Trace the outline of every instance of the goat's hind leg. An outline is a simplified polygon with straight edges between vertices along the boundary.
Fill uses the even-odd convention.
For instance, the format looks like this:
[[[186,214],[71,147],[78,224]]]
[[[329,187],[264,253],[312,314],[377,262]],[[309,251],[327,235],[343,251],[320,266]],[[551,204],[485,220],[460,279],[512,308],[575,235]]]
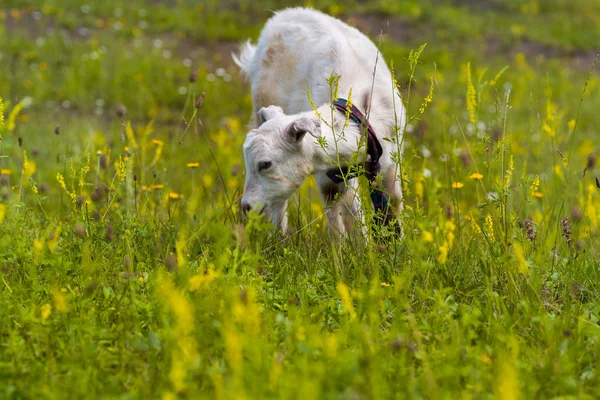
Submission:
[[[385,192],[389,198],[389,208],[388,212],[392,214],[392,217],[396,217],[397,228],[401,231],[401,214],[403,210],[403,194],[402,190],[401,179],[398,175],[400,172],[395,166],[384,171],[383,182]]]

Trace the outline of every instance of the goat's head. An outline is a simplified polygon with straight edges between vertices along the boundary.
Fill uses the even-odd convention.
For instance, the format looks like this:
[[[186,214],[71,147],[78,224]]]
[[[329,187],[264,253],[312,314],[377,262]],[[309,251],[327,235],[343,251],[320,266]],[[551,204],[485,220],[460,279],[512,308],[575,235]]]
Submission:
[[[247,136],[243,148],[246,167],[246,179],[242,204],[242,210],[244,214],[252,210],[266,215],[276,227],[286,229],[285,212],[287,201],[294,191],[299,188],[304,181],[312,173],[312,165],[313,143],[304,140],[306,133],[316,138],[321,135],[320,120],[314,116],[291,116],[285,115],[280,107],[273,106],[261,109],[258,113],[260,124],[259,128],[251,130]]]

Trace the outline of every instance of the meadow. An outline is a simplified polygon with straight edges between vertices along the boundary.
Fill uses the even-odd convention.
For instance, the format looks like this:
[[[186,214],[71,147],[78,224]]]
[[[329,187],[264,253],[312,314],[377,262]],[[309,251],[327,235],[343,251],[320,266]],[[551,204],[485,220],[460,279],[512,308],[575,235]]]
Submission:
[[[66,398],[250,399],[519,398],[593,399],[600,393],[600,245],[600,172],[597,165],[600,118],[600,3],[596,0],[380,0],[265,0],[177,0],[155,1],[3,0],[0,11],[0,397],[9,399]],[[240,40],[256,39],[271,11],[294,5],[310,6],[336,16],[370,34],[395,74],[408,114],[401,168],[404,193],[403,238],[385,227],[370,226],[371,241],[352,236],[338,243],[332,241],[313,178],[290,201],[292,234],[282,237],[256,214],[244,225],[239,206],[245,179],[242,145],[251,110],[250,89],[230,59]],[[368,206],[368,191],[363,183],[361,194]]]

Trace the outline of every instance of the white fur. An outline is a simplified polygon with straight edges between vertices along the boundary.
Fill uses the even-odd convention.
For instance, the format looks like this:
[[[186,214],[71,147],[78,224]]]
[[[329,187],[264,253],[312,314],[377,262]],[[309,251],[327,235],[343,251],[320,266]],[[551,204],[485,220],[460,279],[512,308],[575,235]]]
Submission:
[[[347,98],[351,90],[353,103],[365,114],[369,113],[369,120],[383,147],[381,162],[384,186],[396,211],[400,211],[402,195],[398,169],[390,156],[401,151],[401,133],[405,119],[405,111],[398,93],[393,85],[391,73],[375,45],[362,33],[340,21],[317,11],[293,7],[276,13],[266,24],[255,47],[249,42],[242,45],[240,55],[233,58],[251,82],[253,104],[252,129],[247,135],[244,146],[244,154],[246,165],[246,182],[242,204],[265,212],[277,226],[286,231],[287,225],[286,209],[288,199],[310,174],[315,174],[328,206],[328,217],[332,230],[343,234],[346,230],[342,216],[346,211],[362,220],[361,206],[356,191],[356,179],[349,180],[347,184],[334,185],[324,173],[337,164],[351,164],[361,142],[359,127],[352,121],[347,125],[343,112],[332,110],[330,86],[326,81],[333,74],[339,77],[338,97]],[[262,171],[257,170],[260,162],[271,162],[271,167]],[[313,110],[307,95],[308,87],[319,114]],[[334,200],[327,194],[339,190],[343,197]],[[325,150],[319,145],[316,138],[322,137],[328,145]],[[297,134],[304,129],[309,135]],[[359,154],[364,154],[364,141]],[[395,143],[383,138],[393,139]]]

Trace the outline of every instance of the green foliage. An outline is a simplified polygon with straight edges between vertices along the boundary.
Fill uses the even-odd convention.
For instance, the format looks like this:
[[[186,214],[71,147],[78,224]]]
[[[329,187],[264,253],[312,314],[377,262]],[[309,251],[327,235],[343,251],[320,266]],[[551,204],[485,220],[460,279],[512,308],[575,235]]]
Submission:
[[[593,1],[488,1],[487,7],[456,1],[348,1],[315,0],[309,3],[329,13],[351,17],[362,29],[390,18],[416,34],[402,43],[393,31],[375,39],[394,72],[408,112],[401,172],[405,197],[402,238],[373,226],[370,240],[354,236],[333,243],[313,178],[289,202],[292,235],[283,237],[253,212],[244,227],[238,206],[244,183],[242,144],[251,105],[249,90],[228,58],[237,40],[256,36],[271,10],[294,4],[290,1],[174,1],[162,2],[46,0],[34,5],[24,0],[10,0],[0,13],[0,66],[0,130],[0,372],[0,398],[463,398],[593,398],[600,389],[598,362],[600,351],[600,263],[597,249],[600,214],[600,191],[595,184],[600,101],[598,71],[588,72],[594,59],[583,55],[598,43],[597,30],[582,28],[598,22]],[[575,61],[563,55],[575,49]],[[329,80],[335,97],[335,76]],[[506,51],[527,42],[529,47]]]

